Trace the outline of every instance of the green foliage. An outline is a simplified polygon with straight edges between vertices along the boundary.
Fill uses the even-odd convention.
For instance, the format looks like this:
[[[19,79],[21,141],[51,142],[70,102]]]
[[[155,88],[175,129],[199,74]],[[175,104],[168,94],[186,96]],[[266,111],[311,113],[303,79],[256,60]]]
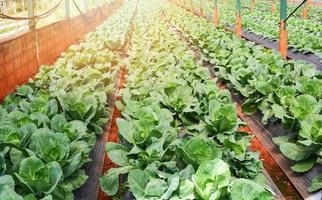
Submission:
[[[0,199],[51,200],[74,199],[73,191],[83,185],[87,179],[83,166],[90,161],[89,154],[95,144],[96,136],[103,133],[103,126],[108,121],[109,113],[107,101],[108,97],[114,90],[117,72],[122,64],[118,50],[122,49],[128,36],[130,22],[134,11],[130,12],[135,2],[128,2],[114,15],[94,32],[88,34],[80,44],[70,46],[52,66],[42,66],[35,79],[20,87],[12,94],[6,97],[0,108],[0,141],[1,145],[0,152]]]
[[[126,178],[123,183],[136,199],[216,199],[233,198],[231,191],[234,191],[235,200],[241,186],[252,192],[252,198],[256,199],[265,194],[265,199],[272,199],[272,193],[268,191],[266,185],[256,180],[262,171],[262,165],[257,153],[249,151],[250,136],[237,131],[241,124],[237,118],[236,105],[232,103],[230,93],[226,90],[219,90],[213,81],[208,80],[209,76],[208,70],[196,64],[194,57],[183,42],[169,30],[166,25],[161,19],[161,12],[165,7],[158,1],[140,1],[132,41],[133,45],[130,52],[130,62],[125,87],[121,92],[122,100],[118,102],[117,107],[121,110],[122,117],[116,120],[119,131],[120,143],[106,143],[107,153],[112,162],[120,166],[117,168],[113,168],[107,171],[100,179],[100,184],[104,192],[112,196],[118,194],[119,176]],[[241,183],[235,181],[240,179]]]
[[[264,48],[251,42],[240,40],[231,33],[226,32],[221,26],[214,28],[213,24],[208,22],[204,19],[198,17],[179,9],[174,8],[169,12],[167,12],[167,16],[172,20],[178,30],[194,45],[201,49],[205,57],[213,64],[217,76],[226,83],[231,90],[236,91],[246,99],[242,107],[244,112],[248,114],[252,114],[259,110],[262,114],[262,120],[263,124],[277,121],[281,121],[283,125],[294,137],[280,137],[274,139],[283,154],[290,159],[298,162],[291,168],[297,172],[306,172],[313,168],[315,164],[319,164],[321,159],[321,150],[322,144],[320,138],[322,127],[321,121],[322,93],[321,87],[322,79],[321,72],[312,65],[297,61],[286,61],[280,57],[278,53]],[[269,31],[265,24],[256,22],[257,18],[252,17],[251,20],[257,26]],[[255,15],[247,13],[245,15],[247,28],[249,21],[246,15],[253,16]],[[222,19],[228,18],[234,20],[234,15],[226,16]],[[220,115],[220,111],[218,108],[214,114]],[[224,116],[233,116],[231,111],[230,114],[225,113]],[[254,14],[259,15],[255,10]],[[225,125],[230,124],[226,121]],[[307,42],[306,45],[311,46]]]

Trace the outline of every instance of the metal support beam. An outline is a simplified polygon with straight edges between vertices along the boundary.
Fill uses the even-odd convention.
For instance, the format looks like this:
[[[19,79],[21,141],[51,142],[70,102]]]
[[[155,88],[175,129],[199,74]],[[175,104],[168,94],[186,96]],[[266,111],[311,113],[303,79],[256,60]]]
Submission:
[[[241,0],[236,0],[236,11],[240,13],[241,13]]]
[[[280,0],[280,20],[285,20],[287,16],[287,0]]]

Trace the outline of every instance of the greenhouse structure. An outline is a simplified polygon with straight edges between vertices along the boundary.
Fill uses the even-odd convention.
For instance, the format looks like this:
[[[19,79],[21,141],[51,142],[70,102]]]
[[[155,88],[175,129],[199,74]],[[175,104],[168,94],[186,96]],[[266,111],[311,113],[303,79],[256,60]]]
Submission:
[[[322,0],[0,0],[0,200],[322,200]]]

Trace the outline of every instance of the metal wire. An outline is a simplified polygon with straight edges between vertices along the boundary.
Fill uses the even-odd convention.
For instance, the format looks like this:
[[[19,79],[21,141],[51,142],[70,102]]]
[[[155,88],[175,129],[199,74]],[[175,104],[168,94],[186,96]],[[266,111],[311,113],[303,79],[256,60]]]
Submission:
[[[307,2],[307,0],[303,0],[301,4],[296,7],[287,17],[284,21],[285,22],[300,8],[303,4]]]
[[[63,0],[60,0],[54,7],[43,13],[39,15],[36,15],[32,17],[21,17],[11,16],[1,13],[0,14],[0,18],[14,20],[24,20],[37,19],[41,19],[45,18],[49,16],[58,8],[62,1]]]

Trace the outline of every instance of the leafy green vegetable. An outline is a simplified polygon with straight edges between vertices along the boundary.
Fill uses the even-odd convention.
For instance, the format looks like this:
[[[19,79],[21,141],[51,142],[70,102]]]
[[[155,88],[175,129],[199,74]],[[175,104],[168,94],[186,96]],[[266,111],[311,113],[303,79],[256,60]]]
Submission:
[[[246,200],[250,199],[255,200],[255,199],[272,200],[274,199],[266,189],[266,188],[252,181],[245,179],[238,179],[234,181],[233,181],[230,192],[231,192],[231,199],[234,200],[240,200],[238,199]]]
[[[227,90],[220,90],[209,78],[208,69],[203,68],[196,63],[194,56],[187,47],[167,26],[161,17],[163,10],[168,8],[169,4],[157,1],[141,1],[138,5],[137,15],[135,19],[131,50],[129,54],[130,62],[126,79],[125,87],[120,93],[122,98],[117,104],[122,116],[116,120],[119,131],[120,143],[107,143],[106,148],[109,159],[120,167],[114,168],[107,171],[100,179],[100,184],[104,192],[111,196],[122,196],[125,190],[133,194],[136,199],[216,199],[231,198],[231,190],[234,180],[241,179],[250,180],[249,188],[257,198],[256,193],[265,194],[266,199],[272,198],[272,193],[267,191],[264,183],[257,181],[257,177],[262,174],[262,164],[256,152],[250,152],[249,147],[251,136],[237,130],[242,124],[237,117],[236,104],[232,104],[231,95]],[[122,183],[125,188],[118,190],[119,184],[119,176],[121,176]]]
[[[90,161],[89,155],[96,142],[96,135],[103,133],[103,127],[107,122],[110,116],[108,101],[108,97],[115,89],[116,76],[120,67],[123,63],[119,50],[124,51],[129,36],[131,19],[133,18],[135,2],[127,2],[112,16],[95,30],[87,35],[79,44],[70,46],[52,66],[41,66],[34,79],[18,88],[15,92],[7,96],[0,108],[0,141],[1,145],[0,158],[0,182],[4,183],[0,187],[0,199],[51,200],[70,200],[74,199],[73,191],[83,185],[88,178],[82,168]]]
[[[202,198],[207,199],[211,198],[214,199],[218,199],[227,192],[228,187],[230,183],[231,175],[229,168],[229,166],[223,161],[219,159],[216,159],[211,161],[202,163],[201,164],[193,177],[193,181],[196,187],[196,189],[198,193]]]
[[[169,7],[169,11],[165,13],[174,25],[176,30],[202,51],[204,57],[212,63],[216,74],[221,81],[226,82],[229,89],[236,92],[246,98],[242,107],[247,114],[254,114],[257,110],[262,113],[262,123],[266,124],[272,122],[279,121],[292,137],[275,138],[274,141],[286,157],[298,162],[291,168],[295,171],[303,173],[313,168],[321,158],[320,150],[322,146],[320,135],[322,128],[320,117],[322,104],[321,97],[322,93],[321,86],[321,72],[312,65],[299,61],[286,61],[276,52],[262,47],[246,40],[240,40],[231,33],[227,33],[222,26],[215,27],[208,21],[178,8]],[[304,19],[305,28],[301,30],[290,21],[290,24],[294,38],[290,39],[290,44],[302,50],[313,52],[321,56],[318,46],[310,42],[314,41],[321,44],[319,36],[314,35],[316,30],[312,30],[312,27],[306,26],[311,23]],[[245,29],[272,38],[278,36],[277,29],[273,31],[270,26],[262,25],[259,21],[267,21],[271,24],[272,17],[277,23],[278,17],[270,15],[253,18],[258,15],[258,11],[251,13],[245,10]],[[225,24],[233,24],[235,19],[233,14],[234,10],[222,5],[218,5],[223,14],[221,18]],[[208,12],[213,13],[213,3],[206,1],[204,5]],[[231,169],[239,163],[245,162],[235,158]],[[236,146],[226,141],[226,145],[238,151]],[[307,41],[298,38],[304,31]],[[240,174],[240,169],[231,171]],[[216,110],[215,114],[220,116],[220,111]],[[304,45],[310,47],[305,49]],[[254,161],[252,166],[256,166]]]
[[[17,178],[24,184],[34,193],[43,192],[46,194],[50,194],[54,189],[58,183],[62,176],[62,170],[58,162],[54,161],[47,164],[44,164],[39,158],[32,156],[23,160],[22,160],[20,165],[19,172],[20,173],[16,174]]]

